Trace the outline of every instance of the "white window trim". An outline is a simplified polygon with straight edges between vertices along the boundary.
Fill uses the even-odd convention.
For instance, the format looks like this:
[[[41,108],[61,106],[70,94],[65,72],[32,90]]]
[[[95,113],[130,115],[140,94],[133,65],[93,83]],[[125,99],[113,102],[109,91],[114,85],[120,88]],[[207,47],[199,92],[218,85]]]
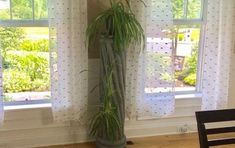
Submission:
[[[34,100],[22,101],[18,101],[4,102],[4,106],[17,106],[26,105],[41,104],[46,104],[51,103],[51,100],[49,99],[42,99],[40,100]]]
[[[48,27],[49,25],[48,20],[0,20],[0,27]]]
[[[202,98],[202,94],[200,93],[192,93],[188,94],[179,94],[175,95],[175,99],[177,100],[184,99],[201,99]]]
[[[52,104],[50,103],[37,103],[35,104],[29,104],[15,105],[5,106],[4,104],[4,111],[12,111],[16,110],[31,109],[36,109],[47,108],[51,108],[52,106]]]

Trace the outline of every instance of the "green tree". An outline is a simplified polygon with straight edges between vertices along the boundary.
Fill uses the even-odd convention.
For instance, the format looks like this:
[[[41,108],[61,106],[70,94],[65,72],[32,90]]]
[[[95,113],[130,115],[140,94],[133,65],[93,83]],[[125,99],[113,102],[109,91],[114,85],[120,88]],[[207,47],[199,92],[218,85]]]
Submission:
[[[2,54],[6,54],[4,53],[9,50],[13,50],[17,49],[24,38],[25,33],[23,29],[14,27],[0,27],[0,46],[2,53]]]
[[[12,9],[13,19],[32,19],[33,14],[32,11],[32,1],[30,0],[12,0]]]
[[[15,20],[22,19],[32,20],[33,18],[33,3],[34,5],[34,13],[35,19],[46,19],[48,15],[47,14],[47,0],[34,0],[34,4],[32,1],[33,0],[13,0],[11,1],[12,15],[13,19],[17,19]],[[0,19],[3,20],[10,19],[10,8],[6,7],[5,9],[1,9],[0,12]]]
[[[0,20],[6,20],[10,18],[10,14],[8,9],[2,9],[4,10],[0,10]]]
[[[179,19],[183,17],[184,13],[184,5],[183,1],[185,0],[172,0],[173,13],[173,17],[176,19]]]
[[[188,18],[199,18],[201,13],[201,0],[189,0],[188,7],[188,13],[187,14]]]
[[[185,0],[172,0],[173,10],[173,15],[175,19],[183,19],[185,17],[184,14],[187,14],[187,18],[198,18],[200,16],[201,10],[201,0],[188,0],[188,2],[187,9],[183,9],[186,7],[184,1]],[[186,10],[188,12],[183,12]]]
[[[47,8],[47,0],[36,0],[34,1],[35,13],[35,19],[43,19],[47,18],[48,14],[47,11],[48,13]]]

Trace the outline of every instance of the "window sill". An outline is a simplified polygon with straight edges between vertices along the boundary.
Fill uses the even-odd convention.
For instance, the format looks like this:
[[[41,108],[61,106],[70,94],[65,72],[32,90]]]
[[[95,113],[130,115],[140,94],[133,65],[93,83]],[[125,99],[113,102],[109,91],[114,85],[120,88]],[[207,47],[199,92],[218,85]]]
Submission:
[[[5,105],[4,108],[5,111],[14,110],[30,109],[34,109],[47,108],[51,108],[52,104],[51,106],[51,103],[40,103],[36,104],[30,104],[14,105]],[[176,94],[175,97],[176,100],[193,99],[199,99],[203,96],[199,93],[192,93],[188,94]]]
[[[4,106],[4,111],[19,110],[30,109],[34,109],[47,108],[51,108],[51,103],[46,103],[42,104],[32,104],[20,105],[16,105]]]
[[[202,94],[200,93],[192,93],[188,94],[176,94],[175,97],[176,100],[185,99],[195,99],[193,98],[197,99],[201,99],[202,98]]]

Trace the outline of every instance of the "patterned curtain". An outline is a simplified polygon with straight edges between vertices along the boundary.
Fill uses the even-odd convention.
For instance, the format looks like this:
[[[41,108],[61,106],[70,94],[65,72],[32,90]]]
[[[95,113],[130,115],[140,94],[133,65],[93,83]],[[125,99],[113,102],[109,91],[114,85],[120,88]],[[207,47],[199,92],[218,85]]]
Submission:
[[[205,38],[204,53],[203,67],[202,92],[203,96],[202,103],[202,109],[206,110],[226,108],[227,106],[228,93],[229,83],[230,61],[232,50],[234,50],[235,30],[235,0],[208,0],[207,10],[206,15],[207,13],[207,18],[205,28]]]
[[[86,39],[85,32],[87,25],[87,0],[49,0],[49,15],[50,37],[50,50],[51,72],[51,88],[52,106],[54,118],[55,121],[67,121],[71,120],[82,121],[86,117],[88,92],[88,50],[86,49],[85,42]]]
[[[0,126],[3,122],[4,118],[4,110],[3,99],[3,95],[2,80],[2,58],[0,54]]]
[[[130,48],[127,54],[127,81],[126,85],[127,90],[126,95],[126,106],[127,116],[131,118],[153,117],[159,117],[168,115],[174,111],[174,72],[173,45],[170,33],[173,26],[173,15],[172,11],[171,0],[146,0],[145,2],[148,7],[144,7],[142,3],[138,1],[132,1],[133,10],[139,20],[144,28],[146,32],[146,48],[139,56],[138,52],[133,51],[138,51],[138,47],[134,47]]]

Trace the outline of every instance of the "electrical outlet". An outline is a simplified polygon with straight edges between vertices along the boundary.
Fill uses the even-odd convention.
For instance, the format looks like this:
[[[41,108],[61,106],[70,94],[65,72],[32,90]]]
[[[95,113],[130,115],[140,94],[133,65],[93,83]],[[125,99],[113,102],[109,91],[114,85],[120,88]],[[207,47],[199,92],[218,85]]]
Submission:
[[[181,134],[187,133],[189,128],[187,124],[184,125],[179,127],[178,128],[178,132]]]

